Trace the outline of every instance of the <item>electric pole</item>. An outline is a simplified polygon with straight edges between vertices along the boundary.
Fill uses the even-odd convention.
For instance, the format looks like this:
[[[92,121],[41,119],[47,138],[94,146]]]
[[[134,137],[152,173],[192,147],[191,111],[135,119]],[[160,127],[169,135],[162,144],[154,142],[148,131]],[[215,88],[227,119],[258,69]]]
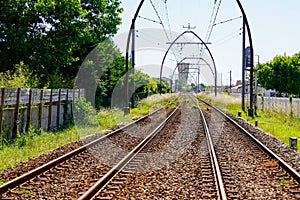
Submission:
[[[230,84],[229,82],[230,94],[232,91],[231,92],[232,79],[232,71],[230,70],[229,74],[230,72]]]
[[[131,108],[134,108],[135,106],[135,85],[134,81],[135,65],[135,36],[136,38],[135,29],[135,23],[133,23],[132,30],[132,47],[131,56],[132,72],[133,76],[132,77],[132,91],[131,104]]]
[[[245,80],[245,75],[246,65],[245,50],[246,46],[245,44],[246,32],[245,19],[243,16],[243,22],[242,39],[243,39],[242,44],[242,95],[241,93],[242,97],[242,110],[245,110],[245,85],[246,87]]]

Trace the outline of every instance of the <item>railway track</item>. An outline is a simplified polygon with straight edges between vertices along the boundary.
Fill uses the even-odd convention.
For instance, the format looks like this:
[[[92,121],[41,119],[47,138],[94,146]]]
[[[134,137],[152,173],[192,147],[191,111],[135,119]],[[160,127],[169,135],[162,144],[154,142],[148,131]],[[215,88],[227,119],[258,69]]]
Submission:
[[[262,199],[300,199],[300,176],[298,172],[288,164],[279,156],[272,151],[261,142],[255,138],[252,134],[220,110],[207,102],[202,100],[203,108],[210,107],[204,113],[209,122],[209,129],[211,130],[213,141],[215,147],[218,160],[220,164],[220,169],[223,176],[224,185],[227,196],[231,199],[249,199],[253,198]]]
[[[203,101],[199,102],[189,95],[183,95],[180,108],[175,109],[168,118],[161,117],[159,111],[141,119],[139,127],[133,124],[104,137],[90,143],[78,154],[69,153],[68,159],[55,163],[55,167],[49,165],[47,171],[39,172],[37,176],[30,177],[29,182],[24,180],[15,185],[6,186],[14,189],[7,191],[0,187],[3,199],[41,199],[112,199],[245,199],[300,199],[299,173],[273,152],[266,152],[268,148],[260,146],[261,142],[256,140],[244,129],[223,113]]]
[[[152,131],[165,117],[166,113],[164,109],[159,109],[154,112],[130,124],[97,139],[89,138],[89,143],[32,170],[15,178],[0,186],[1,199],[31,199],[42,198],[55,199],[78,198],[79,188],[82,188],[83,191],[98,180],[105,172],[109,171],[114,162],[115,162],[128,152],[132,150],[134,146],[144,139],[142,134],[139,133],[141,128],[146,132]]]
[[[222,179],[213,152],[214,152],[211,139],[207,139],[210,134],[204,118],[203,114],[197,108],[194,100],[190,97],[186,96],[183,102],[180,115],[173,119],[159,132],[154,134],[157,135],[137,153],[137,158],[133,158],[125,167],[121,164],[117,165],[112,171],[115,175],[108,181],[100,180],[96,185],[80,197],[80,199],[89,199],[93,197],[96,199],[128,199],[132,198],[139,199],[168,199],[172,198],[181,199],[226,199],[225,191],[222,185]]]

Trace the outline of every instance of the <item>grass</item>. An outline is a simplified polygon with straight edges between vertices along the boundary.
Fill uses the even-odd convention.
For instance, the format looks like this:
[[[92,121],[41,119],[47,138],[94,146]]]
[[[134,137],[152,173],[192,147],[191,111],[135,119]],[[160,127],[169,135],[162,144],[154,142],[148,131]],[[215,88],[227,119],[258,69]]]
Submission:
[[[48,133],[41,131],[37,131],[31,128],[27,134],[18,136],[14,143],[2,145],[2,149],[0,149],[0,173],[3,173],[7,169],[16,166],[18,163],[26,161],[31,158],[39,155],[51,150],[62,146],[71,142],[76,141],[88,135],[97,133],[101,134],[106,129],[112,128],[118,124],[125,123],[133,121],[133,119],[149,113],[159,107],[174,107],[177,102],[176,99],[176,95],[166,94],[168,95],[154,95],[139,102],[138,107],[131,110],[130,115],[124,116],[123,111],[114,109],[102,109],[97,113],[96,117],[98,124],[91,126],[73,126],[62,131]],[[1,186],[1,179],[0,184]]]
[[[256,120],[258,123],[258,127],[288,145],[289,145],[289,137],[300,137],[300,119],[277,111],[267,111],[269,110],[264,111],[258,110],[257,112],[257,116],[253,117],[249,117],[246,112],[241,109],[241,103],[239,99],[233,98],[227,95],[220,95],[216,98],[212,96],[201,96],[201,97],[213,103],[221,108],[227,112],[237,115],[241,111],[241,117],[248,121],[254,125]],[[297,149],[300,150],[300,140],[298,143]]]
[[[11,144],[5,145],[3,147],[0,151],[0,169],[1,173],[6,169],[14,166],[21,162],[25,161],[32,157],[39,155],[49,150],[57,148],[63,145],[71,142],[77,140],[79,138],[77,133],[75,127],[73,127],[63,132],[57,133],[49,133],[41,132],[41,134],[30,138],[28,137],[25,139],[18,138],[15,142]],[[19,145],[21,140],[22,140],[23,145]],[[26,143],[23,141],[26,140]]]

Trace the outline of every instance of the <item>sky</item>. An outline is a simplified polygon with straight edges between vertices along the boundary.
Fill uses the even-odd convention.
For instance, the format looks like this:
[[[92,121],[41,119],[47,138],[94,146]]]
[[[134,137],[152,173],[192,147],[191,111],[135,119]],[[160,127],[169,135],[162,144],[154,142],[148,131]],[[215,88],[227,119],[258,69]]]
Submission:
[[[152,76],[159,76],[160,68],[162,61],[166,51],[169,46],[167,42],[171,42],[179,35],[188,29],[186,27],[190,23],[191,27],[196,27],[192,31],[196,33],[203,41],[206,41],[208,29],[210,24],[213,10],[215,0],[167,0],[166,4],[162,3],[166,0],[151,0],[146,0],[139,14],[142,18],[139,17],[136,22],[136,63],[135,67]],[[241,0],[249,22],[253,42],[254,52],[254,63],[260,62],[263,63],[272,60],[275,55],[292,55],[300,51],[300,20],[300,12],[297,11],[300,6],[300,1],[296,0]],[[232,71],[232,77],[233,83],[242,78],[242,24],[241,13],[235,0],[222,0],[220,6],[210,38],[207,45],[213,56],[219,79],[218,84],[220,84],[222,75],[222,84],[229,85],[229,71]],[[186,57],[197,56],[201,49],[198,44],[190,45],[186,45],[176,44],[167,56],[164,65],[163,76],[170,77],[178,63],[182,59]],[[122,6],[124,9],[122,16],[122,24],[119,28],[119,31],[115,38],[116,43],[122,52],[125,52],[125,46],[129,29],[132,19],[140,1],[138,0],[122,0]],[[206,66],[200,67],[201,78],[200,82],[210,82],[212,75],[212,70],[207,68],[213,66],[212,60],[207,51],[202,56],[209,61],[210,66]],[[192,34],[188,34],[183,37],[176,42],[200,42]],[[195,81],[195,73],[191,73],[190,81]],[[165,33],[162,25],[156,22],[161,20],[168,34]],[[248,36],[246,36],[246,46],[248,46]],[[231,19],[235,19],[224,23],[220,23]]]

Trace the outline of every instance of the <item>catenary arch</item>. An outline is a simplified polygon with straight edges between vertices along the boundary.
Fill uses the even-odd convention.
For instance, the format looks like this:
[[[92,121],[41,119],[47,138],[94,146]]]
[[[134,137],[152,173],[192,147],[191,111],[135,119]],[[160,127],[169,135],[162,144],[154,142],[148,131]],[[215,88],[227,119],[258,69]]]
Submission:
[[[213,63],[214,71],[214,76],[215,88],[214,90],[215,94],[216,97],[217,93],[217,72],[215,63],[214,58],[210,50],[204,41],[194,32],[190,30],[187,30],[182,33],[171,43],[164,56],[163,59],[160,70],[160,85],[162,85],[162,72],[165,60],[170,50],[176,42],[176,41],[182,37],[187,34],[193,34],[196,38],[200,40],[203,45],[204,45],[208,52]],[[160,92],[161,94],[161,90],[160,88]]]
[[[253,65],[254,61],[253,54],[254,56],[252,37],[249,23],[244,9],[240,1],[241,0],[236,0],[236,2],[242,14],[247,30],[249,42],[250,50],[250,108],[251,112],[249,112],[250,116],[253,116]],[[129,67],[129,48],[131,35],[132,35],[135,29],[135,23],[141,9],[145,1],[146,0],[141,0],[135,13],[131,23],[130,30],[128,36],[126,50],[126,71],[128,71]],[[128,105],[129,96],[128,89],[128,79],[129,77],[128,72],[125,79],[125,99]],[[128,106],[129,105],[125,106],[128,107]]]

